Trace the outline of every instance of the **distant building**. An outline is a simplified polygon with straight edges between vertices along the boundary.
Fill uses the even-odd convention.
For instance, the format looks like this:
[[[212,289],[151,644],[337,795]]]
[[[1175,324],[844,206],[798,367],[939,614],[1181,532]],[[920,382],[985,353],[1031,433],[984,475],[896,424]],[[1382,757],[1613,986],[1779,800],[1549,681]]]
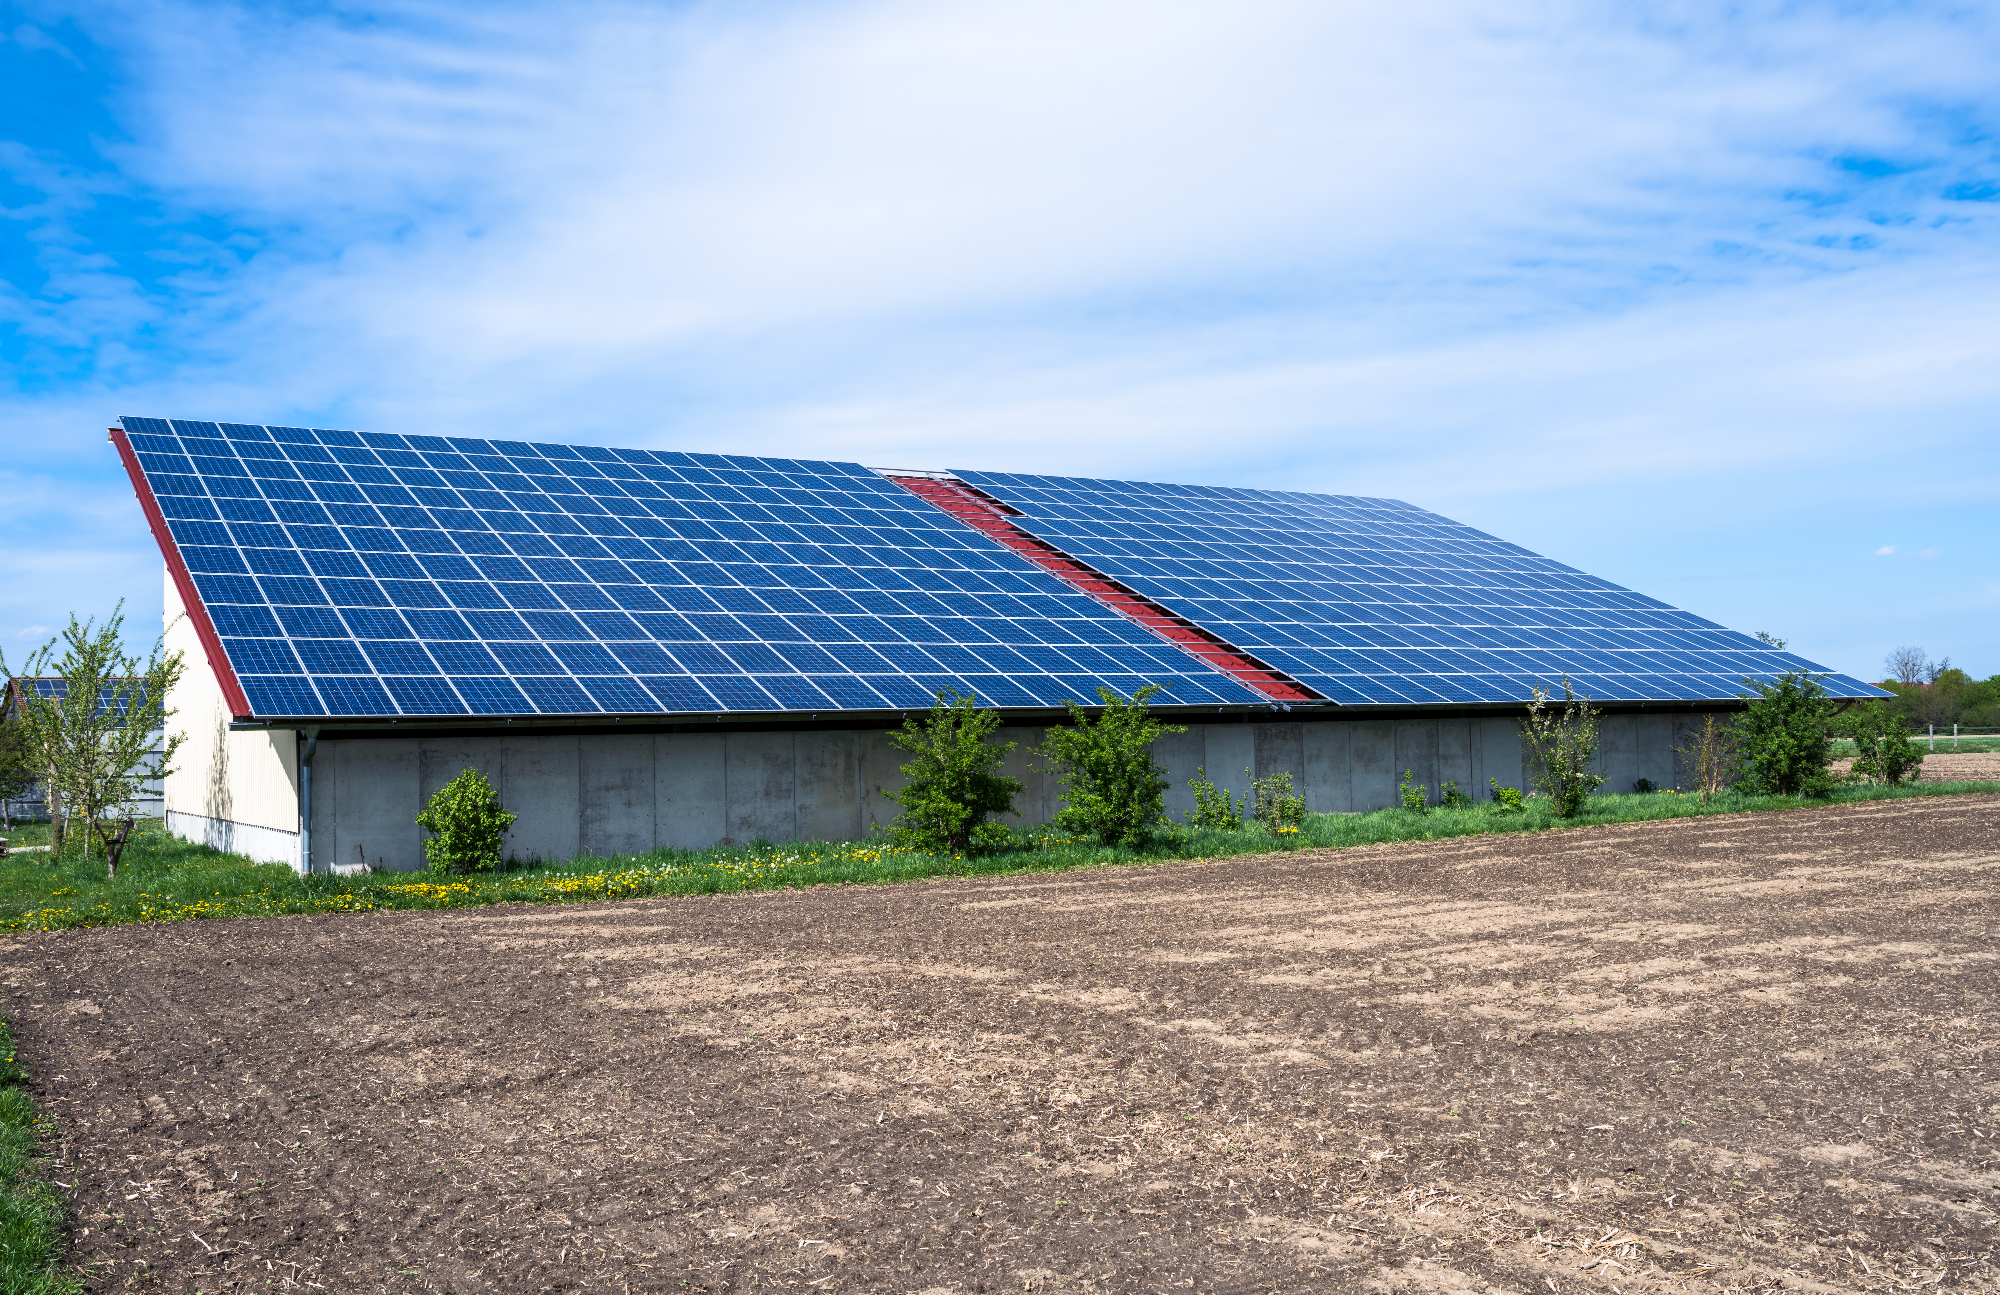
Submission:
[[[4,695],[0,697],[0,719],[10,722],[19,716],[26,695],[31,693],[42,698],[67,696],[67,684],[60,678],[14,678],[6,681]],[[51,815],[40,783],[36,783],[20,796],[5,802],[6,817],[12,821],[47,821]],[[142,783],[143,794],[122,807],[121,816],[128,815],[138,818],[160,818],[163,813],[163,784],[156,776]],[[156,760],[164,733],[155,731],[153,753]]]
[[[511,846],[521,857],[624,853],[729,840],[858,837],[892,816],[901,755],[884,735],[942,687],[971,691],[1004,714],[1025,823],[1049,818],[1060,790],[1029,768],[1026,749],[1075,702],[1158,682],[1158,710],[1189,729],[1158,744],[1182,809],[1196,768],[1242,793],[1249,777],[1288,771],[1313,811],[1361,811],[1396,804],[1399,778],[1475,794],[1524,783],[1519,721],[1532,690],[1570,680],[1605,709],[1602,767],[1613,790],[1676,782],[1674,749],[1691,720],[1741,705],[1742,680],[1817,665],[1399,500],[1010,474],[875,471],[856,464],[127,417],[111,433],[165,556],[168,636],[193,665],[173,700],[186,741],[165,791],[168,823],[183,835],[307,869],[421,865],[416,813],[430,792],[469,765],[484,769],[519,818]],[[1879,690],[1837,673],[1826,683],[1840,697],[1880,696]]]

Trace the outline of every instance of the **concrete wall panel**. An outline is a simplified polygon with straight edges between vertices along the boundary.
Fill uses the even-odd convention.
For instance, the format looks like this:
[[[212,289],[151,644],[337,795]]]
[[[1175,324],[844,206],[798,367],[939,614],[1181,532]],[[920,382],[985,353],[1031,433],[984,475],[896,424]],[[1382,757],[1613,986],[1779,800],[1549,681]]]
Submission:
[[[1445,782],[1453,783],[1461,795],[1472,796],[1477,785],[1478,768],[1483,762],[1475,738],[1474,721],[1462,719],[1442,719],[1436,722],[1436,783],[1432,788],[1432,802],[1439,802]]]
[[[1302,726],[1301,743],[1304,771],[1298,786],[1310,812],[1350,812],[1354,809],[1351,764],[1354,725],[1349,723],[1316,723]]]
[[[339,747],[337,842],[333,853],[321,859],[325,866],[349,866],[364,863],[373,868],[406,871],[423,868],[425,862],[414,817],[420,810],[420,743],[414,739],[385,739],[359,743],[321,741],[315,760],[323,759],[331,748]]]
[[[1256,756],[1255,736],[1251,724],[1202,725],[1197,731],[1203,736],[1203,758],[1209,780],[1219,788],[1232,792],[1240,802],[1250,798],[1250,780],[1254,776]]]
[[[1200,726],[1190,726],[1185,732],[1166,734],[1156,742],[1152,750],[1153,758],[1165,771],[1169,784],[1164,798],[1170,817],[1177,822],[1184,822],[1196,805],[1190,786],[1205,758],[1205,745]]]
[[[707,849],[726,836],[724,736],[714,734],[665,734],[654,737],[655,825],[659,844],[686,849]]]
[[[796,815],[799,840],[851,840],[862,836],[859,744],[861,735],[851,732],[807,732],[796,735]]]
[[[730,733],[725,747],[728,838],[740,844],[759,838],[775,841],[797,839],[796,765],[795,735],[788,732]]]
[[[1399,803],[1396,789],[1401,767],[1396,762],[1396,723],[1392,721],[1361,721],[1352,723],[1351,804],[1354,811],[1367,812]]]
[[[517,859],[570,859],[581,853],[580,739],[573,736],[511,736],[502,740],[502,763],[505,781],[504,804],[519,816],[509,839],[509,850]]]
[[[656,822],[655,740],[650,734],[612,734],[579,741],[579,850],[593,856],[642,853],[653,848],[660,839]]]
[[[1492,782],[1526,792],[1520,736],[1520,721],[1510,718],[1487,718],[1474,721],[1482,754],[1482,769],[1478,792],[1480,798],[1491,798]]]
[[[1394,757],[1390,792],[1387,805],[1400,805],[1400,785],[1406,772],[1412,785],[1424,785],[1429,803],[1436,803],[1439,784],[1438,767],[1438,720],[1415,720],[1394,722]]]

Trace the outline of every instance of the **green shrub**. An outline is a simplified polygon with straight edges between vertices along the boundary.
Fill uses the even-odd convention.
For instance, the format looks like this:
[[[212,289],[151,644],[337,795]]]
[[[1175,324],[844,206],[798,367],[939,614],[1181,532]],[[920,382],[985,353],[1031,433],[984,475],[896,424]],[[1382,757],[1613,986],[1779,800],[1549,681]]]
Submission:
[[[1413,771],[1406,768],[1399,786],[1401,805],[1404,810],[1420,814],[1428,814],[1428,787],[1424,785],[1412,785]]]
[[[1534,689],[1522,733],[1537,790],[1548,797],[1557,818],[1571,818],[1579,811],[1585,799],[1607,780],[1592,769],[1599,747],[1598,712],[1590,706],[1588,697],[1577,697],[1566,675],[1562,677],[1566,702],[1559,713],[1549,709],[1550,696],[1539,687]]]
[[[1297,833],[1306,811],[1305,797],[1293,794],[1291,773],[1280,773],[1252,781],[1253,816],[1273,836]]]
[[[1234,800],[1232,792],[1219,788],[1206,777],[1205,766],[1201,766],[1189,784],[1196,801],[1196,809],[1186,818],[1191,826],[1233,831],[1243,828],[1245,806]]]
[[[1493,800],[1499,803],[1503,811],[1514,812],[1524,811],[1525,806],[1522,792],[1515,788],[1497,784],[1497,778],[1489,777]]]
[[[1473,798],[1460,790],[1454,781],[1445,781],[1439,788],[1439,802],[1442,807],[1455,810],[1470,809],[1473,804]]]
[[[1106,845],[1137,845],[1155,833],[1165,818],[1164,794],[1170,783],[1150,754],[1150,746],[1163,734],[1185,732],[1184,726],[1165,726],[1150,716],[1147,703],[1162,687],[1150,683],[1137,689],[1129,700],[1102,686],[1096,689],[1104,712],[1093,724],[1087,712],[1075,702],[1067,703],[1074,726],[1051,728],[1037,752],[1042,771],[1062,781],[1064,806],[1054,821],[1061,830],[1094,837]]]
[[[1001,848],[1013,839],[1005,827],[989,820],[989,814],[1014,814],[1014,799],[1025,787],[1019,780],[995,772],[1017,743],[992,744],[985,739],[1001,724],[997,710],[978,708],[976,694],[939,690],[927,715],[907,718],[903,727],[888,734],[891,743],[916,757],[900,769],[909,781],[901,790],[883,793],[904,808],[888,829],[900,848],[963,854]]]
[[[1679,761],[1679,775],[1704,802],[1731,786],[1742,774],[1742,756],[1733,721],[1709,713],[1704,716],[1702,728],[1691,733],[1685,744],[1674,749]]]
[[[1741,749],[1745,788],[1755,794],[1818,796],[1830,795],[1836,784],[1826,770],[1831,757],[1831,732],[1836,707],[1819,680],[1802,669],[1786,672],[1769,684],[1745,678],[1743,682],[1755,691],[1746,710],[1732,725]]]
[[[1851,768],[1852,775],[1876,779],[1893,786],[1915,776],[1924,758],[1923,750],[1910,740],[1909,725],[1905,719],[1876,704],[1863,704],[1837,720],[1832,729],[1856,742],[1857,756]]]
[[[500,866],[506,836],[518,816],[504,809],[493,786],[479,770],[467,768],[434,794],[415,822],[430,834],[422,843],[430,872],[441,874],[465,874],[490,871]]]

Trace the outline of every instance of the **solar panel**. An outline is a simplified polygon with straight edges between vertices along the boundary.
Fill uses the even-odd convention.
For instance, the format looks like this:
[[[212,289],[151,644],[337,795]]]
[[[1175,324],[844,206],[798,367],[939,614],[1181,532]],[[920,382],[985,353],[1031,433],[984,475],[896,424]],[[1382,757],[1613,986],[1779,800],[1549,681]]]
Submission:
[[[1159,639],[857,464],[129,417],[121,420],[142,473],[256,718],[880,711],[927,706],[936,687],[972,688],[986,702],[1027,707],[1092,702],[1100,684],[1127,695],[1146,682],[1165,684],[1164,705],[1255,704],[1263,699],[1191,657],[1159,655]]]
[[[1344,705],[1524,701],[1536,685],[1559,692],[1562,673],[1598,701],[1719,700],[1740,695],[1745,677],[1766,681],[1787,670],[1825,667],[1399,500],[965,471],[956,476],[1022,513],[1013,523]],[[1824,681],[1838,698],[1890,695],[1841,674]]]

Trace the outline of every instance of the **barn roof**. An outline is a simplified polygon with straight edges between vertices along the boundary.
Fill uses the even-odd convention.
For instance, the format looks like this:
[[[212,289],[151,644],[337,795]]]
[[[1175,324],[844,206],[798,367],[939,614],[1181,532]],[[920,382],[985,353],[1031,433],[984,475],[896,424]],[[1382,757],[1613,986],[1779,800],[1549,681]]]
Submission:
[[[1565,672],[1599,702],[1726,700],[1755,679],[1813,663],[1398,500],[974,472],[896,473],[845,463],[127,417],[111,432],[236,717],[272,721],[394,717],[687,717],[895,712],[925,706],[940,687],[974,691],[984,703],[1026,711],[1162,683],[1156,704],[1184,708],[1517,706]],[[1827,681],[1839,696],[1877,696],[1870,686],[1837,674]]]

